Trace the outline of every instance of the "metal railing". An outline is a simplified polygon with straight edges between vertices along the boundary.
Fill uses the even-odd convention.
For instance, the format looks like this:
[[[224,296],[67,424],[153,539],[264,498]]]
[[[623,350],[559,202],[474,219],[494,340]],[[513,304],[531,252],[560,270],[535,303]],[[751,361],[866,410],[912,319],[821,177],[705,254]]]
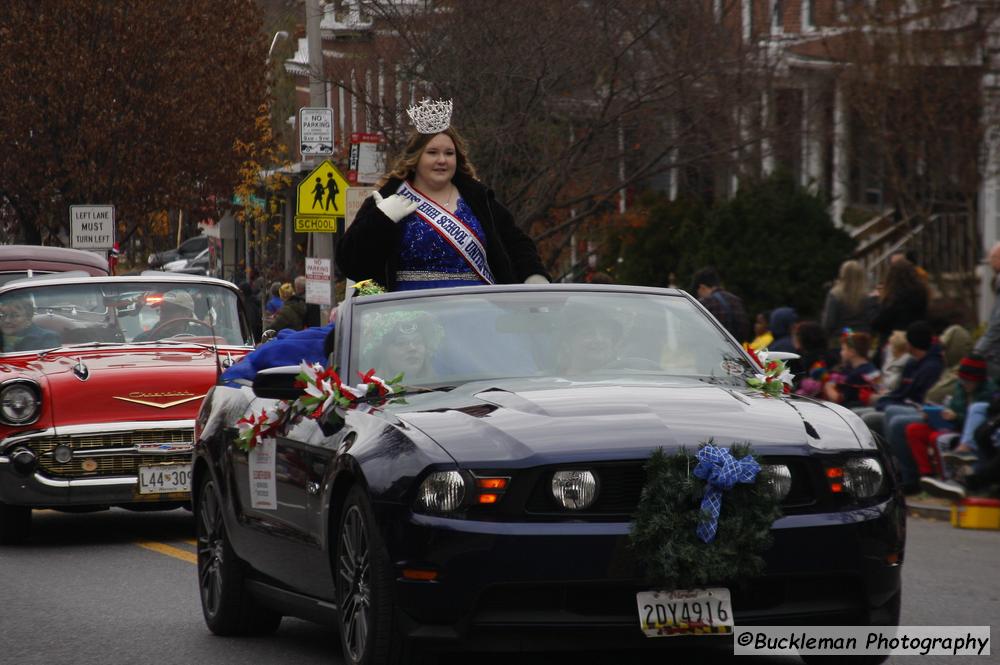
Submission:
[[[980,259],[981,245],[975,217],[965,212],[936,213],[927,218],[910,217],[901,220],[895,219],[891,211],[879,215],[850,233],[859,244],[852,257],[860,262],[875,285],[882,282],[888,269],[891,256],[898,252],[915,251],[922,265],[942,294],[965,298],[974,297],[974,287],[978,282],[975,271]]]

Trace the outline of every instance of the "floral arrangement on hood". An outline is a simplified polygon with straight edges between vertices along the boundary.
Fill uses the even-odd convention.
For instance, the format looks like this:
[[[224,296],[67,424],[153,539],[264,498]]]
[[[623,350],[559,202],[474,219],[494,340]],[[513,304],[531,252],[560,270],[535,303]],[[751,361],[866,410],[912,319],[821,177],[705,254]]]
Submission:
[[[747,378],[747,384],[752,388],[757,389],[768,395],[775,397],[790,393],[794,378],[782,359],[770,359],[768,350],[755,351],[747,347],[746,351],[761,370],[755,374],[753,378]]]
[[[249,453],[262,439],[274,436],[283,423],[292,418],[302,416],[318,419],[330,410],[329,418],[342,418],[332,407],[355,408],[363,403],[370,405],[384,402],[389,396],[399,392],[403,375],[399,374],[391,379],[385,380],[376,375],[374,368],[365,373],[357,372],[362,382],[353,386],[344,383],[334,368],[325,368],[318,363],[309,364],[304,361],[300,364],[300,371],[296,378],[296,387],[303,388],[303,394],[293,401],[281,400],[269,408],[262,409],[260,413],[253,413],[237,421],[238,435],[236,442],[237,447]]]

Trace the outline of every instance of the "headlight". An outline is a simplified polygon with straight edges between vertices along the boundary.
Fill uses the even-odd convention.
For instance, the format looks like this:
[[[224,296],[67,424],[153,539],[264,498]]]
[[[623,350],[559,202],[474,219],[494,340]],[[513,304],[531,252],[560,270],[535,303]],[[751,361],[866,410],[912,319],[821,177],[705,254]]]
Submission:
[[[779,500],[783,500],[788,494],[791,488],[792,482],[791,472],[788,466],[781,464],[767,464],[762,466],[762,471],[765,475],[766,482],[768,487]]]
[[[861,457],[848,460],[844,467],[844,483],[846,487],[856,498],[865,499],[873,497],[879,494],[883,487],[885,474],[879,461],[871,457]]]
[[[553,495],[558,503],[564,508],[575,510],[584,509],[592,505],[597,495],[598,489],[598,484],[594,474],[589,471],[572,470],[574,471],[557,471],[553,476],[551,487]]]
[[[451,512],[457,509],[461,505],[465,495],[465,480],[458,471],[434,472],[424,480],[419,489],[417,500],[417,509],[433,512]]]
[[[31,385],[24,383],[13,383],[0,390],[0,416],[5,422],[15,425],[29,424],[37,418],[40,407],[40,400],[36,391]]]

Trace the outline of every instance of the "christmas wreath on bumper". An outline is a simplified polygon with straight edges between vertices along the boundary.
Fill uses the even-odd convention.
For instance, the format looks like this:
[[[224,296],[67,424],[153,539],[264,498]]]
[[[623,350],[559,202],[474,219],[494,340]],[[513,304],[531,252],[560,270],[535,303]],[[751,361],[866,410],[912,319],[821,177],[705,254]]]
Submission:
[[[772,489],[767,468],[762,468],[747,445],[736,445],[729,449],[719,447],[709,442],[701,446],[693,457],[684,449],[669,455],[659,448],[646,464],[647,478],[634,519],[630,536],[632,549],[644,566],[647,580],[654,588],[667,591],[722,583],[737,584],[742,580],[760,576],[764,569],[763,554],[771,544],[770,527],[781,514],[779,498]]]

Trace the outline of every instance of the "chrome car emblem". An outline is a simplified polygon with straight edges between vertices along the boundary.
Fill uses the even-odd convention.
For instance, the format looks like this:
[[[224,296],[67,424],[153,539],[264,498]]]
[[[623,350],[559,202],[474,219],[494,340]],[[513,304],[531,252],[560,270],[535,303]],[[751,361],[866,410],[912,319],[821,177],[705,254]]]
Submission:
[[[170,392],[133,392],[128,394],[128,396],[113,396],[114,399],[162,409],[168,408],[203,398],[206,394],[196,395],[190,392],[178,391]],[[178,399],[167,401],[152,401],[159,399],[170,398],[177,397]]]
[[[142,453],[157,452],[168,453],[191,452],[194,448],[193,444],[184,442],[179,442],[175,443],[138,443],[134,445],[137,452]]]
[[[77,364],[72,367],[73,371],[77,378],[82,381],[86,381],[89,377],[89,369],[83,362],[81,357],[78,357]]]

